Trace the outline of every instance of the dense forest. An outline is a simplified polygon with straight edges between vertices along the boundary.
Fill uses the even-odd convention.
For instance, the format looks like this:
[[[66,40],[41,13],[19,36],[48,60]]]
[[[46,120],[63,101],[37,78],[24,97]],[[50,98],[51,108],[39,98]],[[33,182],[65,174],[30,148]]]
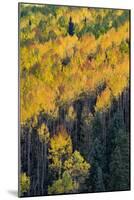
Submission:
[[[20,142],[19,196],[34,196],[59,194],[114,191],[130,190],[130,72],[129,54],[130,48],[130,27],[129,21],[130,15],[129,10],[88,8],[47,5],[26,4],[21,3],[19,6],[19,22],[20,70]]]

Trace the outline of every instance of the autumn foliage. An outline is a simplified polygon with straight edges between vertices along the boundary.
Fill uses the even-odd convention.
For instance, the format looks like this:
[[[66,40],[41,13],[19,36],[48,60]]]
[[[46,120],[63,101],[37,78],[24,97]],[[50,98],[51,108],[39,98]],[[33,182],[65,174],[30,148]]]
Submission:
[[[124,164],[127,159],[128,163],[128,143],[129,124],[128,120],[129,110],[128,106],[129,102],[130,64],[130,33],[129,10],[69,7],[65,6],[37,5],[27,4],[22,3],[20,6],[19,44],[20,92],[20,115],[22,164],[20,181],[21,187],[21,192],[23,196],[73,193],[103,191],[108,191],[116,185],[116,188],[123,189],[116,184],[116,173],[111,175],[116,167],[116,163],[120,166],[117,161],[121,153],[120,160],[127,170],[123,168],[119,170],[121,180],[126,180],[127,184],[123,187],[127,189],[129,184],[128,176],[129,172],[128,167]],[[126,145],[122,143],[127,140]]]

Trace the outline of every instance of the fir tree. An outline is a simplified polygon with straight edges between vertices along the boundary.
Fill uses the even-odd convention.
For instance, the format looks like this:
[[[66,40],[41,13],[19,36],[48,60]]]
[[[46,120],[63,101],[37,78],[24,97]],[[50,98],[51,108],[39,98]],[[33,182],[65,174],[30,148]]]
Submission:
[[[68,30],[70,36],[73,36],[74,34],[74,23],[72,21],[72,17],[70,17],[69,25]]]

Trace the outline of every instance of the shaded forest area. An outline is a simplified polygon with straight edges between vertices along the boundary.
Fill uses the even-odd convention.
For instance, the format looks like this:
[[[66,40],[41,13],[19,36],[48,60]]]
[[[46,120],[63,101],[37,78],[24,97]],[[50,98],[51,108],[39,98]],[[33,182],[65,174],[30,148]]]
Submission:
[[[20,93],[21,109],[20,116],[21,120],[20,129],[20,189],[20,196],[34,196],[58,194],[93,192],[115,191],[130,190],[130,101],[129,68],[129,50],[130,46],[129,29],[129,11],[125,10],[100,9],[50,6],[40,6],[20,4]]]

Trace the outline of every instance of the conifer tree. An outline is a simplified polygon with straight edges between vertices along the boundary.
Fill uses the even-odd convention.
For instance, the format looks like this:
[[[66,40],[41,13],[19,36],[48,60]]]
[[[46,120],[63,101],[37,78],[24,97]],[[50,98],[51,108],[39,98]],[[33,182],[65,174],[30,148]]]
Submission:
[[[68,31],[70,36],[73,36],[74,34],[74,23],[72,21],[72,17],[70,17]]]

